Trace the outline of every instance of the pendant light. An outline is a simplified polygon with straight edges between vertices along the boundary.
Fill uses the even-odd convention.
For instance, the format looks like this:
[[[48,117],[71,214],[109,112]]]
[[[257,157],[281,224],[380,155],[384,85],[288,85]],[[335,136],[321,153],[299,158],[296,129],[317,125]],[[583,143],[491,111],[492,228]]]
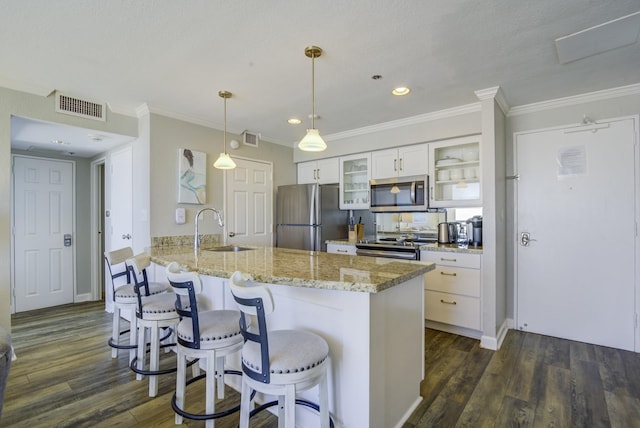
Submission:
[[[311,117],[312,121],[312,125],[311,129],[307,129],[307,135],[299,142],[298,147],[300,150],[305,151],[317,152],[325,150],[328,147],[315,127],[315,109],[314,68],[315,58],[320,57],[323,51],[320,47],[314,46],[305,47],[305,56],[312,58],[312,113]]]
[[[218,94],[220,97],[224,99],[224,137],[223,144],[224,152],[220,154],[219,158],[214,162],[214,167],[220,169],[232,169],[236,167],[235,163],[227,153],[226,150],[226,137],[227,131],[226,126],[227,122],[226,115],[226,106],[228,98],[232,97],[232,93],[225,91],[219,91]]]

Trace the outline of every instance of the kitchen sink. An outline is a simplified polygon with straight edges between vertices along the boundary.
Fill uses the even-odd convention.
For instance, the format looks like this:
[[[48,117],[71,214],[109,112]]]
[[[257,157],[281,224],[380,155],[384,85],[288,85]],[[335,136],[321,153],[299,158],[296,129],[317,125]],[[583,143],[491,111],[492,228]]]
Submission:
[[[228,245],[228,246],[215,247],[207,249],[207,251],[222,252],[237,252],[241,251],[254,250],[254,248],[245,247],[239,246]]]

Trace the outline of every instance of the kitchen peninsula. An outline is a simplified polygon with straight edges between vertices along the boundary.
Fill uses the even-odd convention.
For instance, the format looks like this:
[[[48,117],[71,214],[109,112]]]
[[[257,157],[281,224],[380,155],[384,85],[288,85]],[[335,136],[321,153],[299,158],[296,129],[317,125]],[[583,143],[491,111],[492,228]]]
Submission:
[[[267,285],[273,293],[276,309],[269,320],[271,329],[300,328],[320,334],[329,342],[331,357],[330,410],[338,427],[400,427],[420,402],[420,383],[424,376],[423,274],[435,268],[433,263],[401,261],[381,258],[349,256],[318,252],[265,247],[252,247],[244,251],[219,251],[216,247],[195,252],[192,247],[151,247],[149,252],[156,267],[154,273],[158,280],[164,277],[163,266],[175,261],[185,268],[201,273],[206,296],[211,298],[214,309],[236,307],[226,281],[238,269],[250,280]],[[317,416],[299,405],[300,426],[317,426]],[[317,402],[314,390],[301,396]],[[231,376],[228,382],[238,389],[239,382]],[[230,365],[238,368],[240,360],[231,360]]]

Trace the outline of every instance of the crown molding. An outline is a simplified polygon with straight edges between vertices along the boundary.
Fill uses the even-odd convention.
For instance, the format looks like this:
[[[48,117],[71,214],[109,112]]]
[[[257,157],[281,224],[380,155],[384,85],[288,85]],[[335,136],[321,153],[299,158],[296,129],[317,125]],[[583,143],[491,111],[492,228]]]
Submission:
[[[376,132],[408,126],[427,122],[481,111],[480,103],[473,103],[465,105],[424,114],[396,120],[373,125],[369,126],[323,136],[324,141],[334,141],[357,136],[369,134]]]
[[[137,118],[139,118],[150,115],[150,109],[147,103],[143,103],[135,109],[135,113]]]
[[[610,99],[625,96],[640,94],[640,83],[630,85],[602,90],[566,97],[529,104],[513,107],[509,110],[508,117],[538,112],[563,107]]]
[[[474,91],[478,99],[481,101],[489,99],[494,99],[505,115],[509,114],[510,107],[502,90],[500,86],[488,88],[485,89]]]

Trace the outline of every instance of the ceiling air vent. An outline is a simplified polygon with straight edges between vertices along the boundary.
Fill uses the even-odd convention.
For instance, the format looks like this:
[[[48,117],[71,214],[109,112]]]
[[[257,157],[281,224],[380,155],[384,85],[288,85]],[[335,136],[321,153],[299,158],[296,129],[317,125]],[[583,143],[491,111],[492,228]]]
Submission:
[[[243,143],[246,145],[252,146],[254,147],[258,147],[260,138],[260,134],[246,130],[242,133],[243,137]]]
[[[106,121],[106,103],[97,103],[75,97],[69,96],[56,92],[56,112],[102,121]]]

